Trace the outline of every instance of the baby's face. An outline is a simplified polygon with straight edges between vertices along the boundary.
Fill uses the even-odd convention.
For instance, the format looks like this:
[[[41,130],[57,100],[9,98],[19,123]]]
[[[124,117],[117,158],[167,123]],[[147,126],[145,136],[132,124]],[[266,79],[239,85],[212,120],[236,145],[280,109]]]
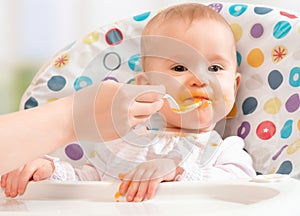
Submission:
[[[203,20],[198,20],[188,24],[181,21],[169,21],[153,31],[156,36],[162,36],[161,40],[157,37],[146,46],[150,46],[146,50],[144,54],[152,57],[145,57],[143,61],[143,65],[145,73],[138,80],[145,83],[156,85],[165,85],[167,93],[173,96],[179,104],[184,104],[193,101],[201,101],[202,105],[194,111],[186,114],[180,114],[171,110],[166,102],[161,111],[169,126],[204,131],[211,130],[217,122],[226,116],[230,111],[234,104],[236,92],[240,79],[240,74],[236,72],[237,68],[236,52],[234,43],[234,39],[229,27],[218,21],[205,19]]]

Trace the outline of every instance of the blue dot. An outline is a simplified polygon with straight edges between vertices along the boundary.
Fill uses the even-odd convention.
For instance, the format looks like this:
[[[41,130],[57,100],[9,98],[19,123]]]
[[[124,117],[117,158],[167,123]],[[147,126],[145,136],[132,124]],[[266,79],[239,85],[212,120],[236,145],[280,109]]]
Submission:
[[[132,78],[125,83],[129,84],[136,84],[136,79],[134,78]]]
[[[59,91],[65,87],[66,83],[66,81],[64,77],[60,76],[53,76],[48,82],[47,84],[49,89],[53,91]]]
[[[272,8],[262,7],[255,7],[254,10],[255,13],[259,15],[263,15],[268,13],[272,11],[273,9]]]
[[[278,88],[282,83],[283,81],[283,77],[281,73],[277,70],[274,70],[270,72],[268,76],[268,81],[270,88],[274,90]]]
[[[39,106],[38,105],[38,102],[35,98],[31,97],[25,102],[24,109],[29,109],[35,107]]]
[[[293,122],[293,120],[287,120],[281,130],[280,135],[281,133],[281,138],[285,139],[289,137],[290,137],[290,136],[292,132]]]
[[[246,115],[247,115],[254,112],[256,110],[258,103],[256,99],[257,98],[251,97],[247,97],[249,98],[246,98],[242,105],[243,114]]]
[[[110,30],[106,33],[105,37],[106,41],[109,45],[116,45],[122,42],[123,38],[122,32],[119,29],[115,28]]]
[[[237,17],[243,14],[246,10],[248,6],[244,4],[236,4],[232,5],[229,9],[229,13],[233,16]]]
[[[93,82],[92,82],[91,78],[90,78],[86,76],[81,76],[77,78],[74,83],[74,89],[77,91],[85,87],[92,85]]]
[[[279,21],[275,26],[273,30],[273,35],[276,39],[280,39],[284,37],[289,33],[292,28],[290,23],[286,21]]]
[[[289,84],[294,87],[299,87],[300,85],[300,68],[298,67],[296,67],[292,69],[290,73],[289,80]]]
[[[140,59],[140,54],[136,54],[136,55],[131,56],[128,61],[128,65],[131,70],[137,72],[143,71],[142,70]]]
[[[237,50],[236,54],[237,58],[237,63],[239,67],[241,65],[242,57],[242,56]]]
[[[275,173],[282,174],[289,174],[291,173],[293,169],[293,165],[292,165],[291,161],[287,160],[283,162],[280,166],[277,172]]]
[[[134,20],[140,22],[138,21],[142,21],[148,18],[151,13],[152,12],[145,12],[145,13],[137,15],[133,17]]]

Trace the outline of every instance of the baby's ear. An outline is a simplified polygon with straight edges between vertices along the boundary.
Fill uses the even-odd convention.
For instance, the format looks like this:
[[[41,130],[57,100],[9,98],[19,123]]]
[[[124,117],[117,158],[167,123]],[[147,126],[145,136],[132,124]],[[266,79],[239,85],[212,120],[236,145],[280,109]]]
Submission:
[[[136,78],[136,83],[139,85],[148,85],[150,84],[147,76],[145,73],[146,72],[141,72],[137,74],[135,80]]]
[[[235,85],[234,86],[235,90],[234,88],[235,92],[235,96],[237,93],[237,91],[240,85],[241,79],[241,75],[238,71],[236,74],[235,81]]]

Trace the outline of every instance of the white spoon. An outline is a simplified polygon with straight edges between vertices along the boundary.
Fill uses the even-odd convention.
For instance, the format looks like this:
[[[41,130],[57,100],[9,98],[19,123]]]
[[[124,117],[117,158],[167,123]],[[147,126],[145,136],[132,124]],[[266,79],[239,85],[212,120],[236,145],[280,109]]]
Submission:
[[[181,114],[190,112],[196,109],[203,104],[201,100],[193,101],[192,103],[184,105],[179,105],[176,101],[171,95],[167,94],[165,94],[163,98],[165,98],[168,102],[171,108],[174,112],[179,113]]]

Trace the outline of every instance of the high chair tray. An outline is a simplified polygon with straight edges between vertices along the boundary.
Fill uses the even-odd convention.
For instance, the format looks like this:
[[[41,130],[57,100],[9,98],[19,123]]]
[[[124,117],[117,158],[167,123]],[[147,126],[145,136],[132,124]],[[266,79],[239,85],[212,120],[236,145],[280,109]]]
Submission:
[[[200,215],[210,216],[243,215],[277,215],[281,214],[292,216],[300,215],[300,209],[299,205],[300,199],[300,182],[292,178],[260,178],[253,181],[245,180],[215,181],[191,182],[170,182],[162,183],[156,195],[153,199],[138,203],[130,202],[125,202],[124,198],[117,203],[114,196],[117,191],[119,183],[99,182],[52,182],[48,181],[34,182],[30,182],[24,195],[14,198],[6,198],[2,191],[0,198],[0,215],[115,215]]]

